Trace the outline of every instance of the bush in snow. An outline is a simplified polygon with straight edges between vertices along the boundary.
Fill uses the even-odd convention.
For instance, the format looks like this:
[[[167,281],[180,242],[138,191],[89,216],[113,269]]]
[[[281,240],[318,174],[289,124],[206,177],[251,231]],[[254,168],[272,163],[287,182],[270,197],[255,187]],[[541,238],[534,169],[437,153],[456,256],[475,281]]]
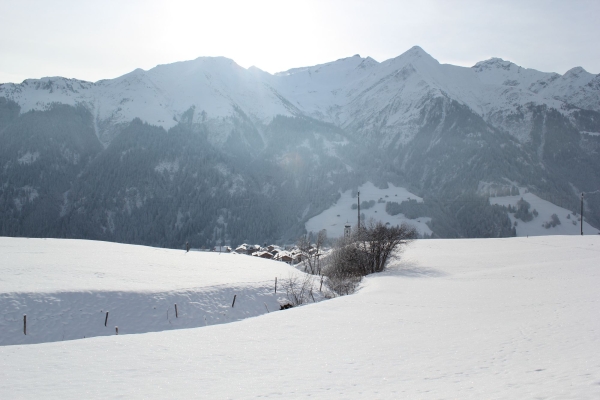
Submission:
[[[283,287],[290,304],[293,306],[297,306],[306,303],[311,299],[315,300],[312,293],[314,281],[313,276],[307,274],[302,278],[296,275],[290,275],[287,279],[283,281]]]
[[[354,231],[354,234],[339,241],[329,256],[323,272],[327,278],[326,285],[334,295],[343,295],[352,293],[355,289],[363,276],[374,273],[383,271],[389,261],[398,255],[397,251],[402,245],[406,244],[417,237],[417,231],[413,226],[406,224],[398,226],[391,226],[371,220],[368,225]]]

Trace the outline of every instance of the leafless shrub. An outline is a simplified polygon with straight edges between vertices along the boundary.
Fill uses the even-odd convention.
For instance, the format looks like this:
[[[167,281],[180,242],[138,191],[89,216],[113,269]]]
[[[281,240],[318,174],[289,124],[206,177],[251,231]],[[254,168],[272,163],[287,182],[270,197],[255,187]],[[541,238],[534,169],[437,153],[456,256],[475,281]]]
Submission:
[[[416,237],[417,231],[413,226],[405,224],[398,226],[387,226],[380,222],[369,221],[368,225],[355,230],[352,236],[340,239],[324,263],[323,273],[327,278],[325,284],[333,296],[346,295],[354,292],[363,277],[369,274],[383,271],[389,261],[398,256],[399,248]]]
[[[363,278],[359,276],[354,276],[339,274],[329,276],[324,279],[325,290],[323,294],[327,298],[331,298],[346,295],[353,294]]]
[[[399,226],[388,226],[379,221],[377,222],[371,220],[366,227],[359,229],[357,235],[357,241],[359,249],[366,254],[362,268],[364,275],[383,271],[388,262],[398,256],[397,250],[403,245],[411,241],[417,237],[417,232],[415,227],[404,223]]]
[[[290,274],[288,278],[283,281],[283,289],[285,290],[288,300],[291,305],[296,306],[309,302],[313,297],[312,293],[314,282],[314,276],[306,274],[303,278],[295,274]]]

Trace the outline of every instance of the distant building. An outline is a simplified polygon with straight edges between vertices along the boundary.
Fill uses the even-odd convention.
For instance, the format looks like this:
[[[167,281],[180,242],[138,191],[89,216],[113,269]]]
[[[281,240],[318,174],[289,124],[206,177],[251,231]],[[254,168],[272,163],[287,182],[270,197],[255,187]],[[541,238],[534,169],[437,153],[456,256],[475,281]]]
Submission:
[[[344,228],[344,236],[345,238],[349,238],[351,235],[351,225],[347,223]]]
[[[273,258],[273,255],[270,253],[266,251],[256,251],[258,252],[254,252],[252,255],[260,258],[271,259]]]
[[[280,252],[276,254],[274,258],[275,260],[285,262],[289,264],[292,263],[293,259],[292,255],[289,252],[285,251],[280,251]]]
[[[238,253],[247,253],[247,245],[245,244],[243,244],[239,246],[234,250]]]

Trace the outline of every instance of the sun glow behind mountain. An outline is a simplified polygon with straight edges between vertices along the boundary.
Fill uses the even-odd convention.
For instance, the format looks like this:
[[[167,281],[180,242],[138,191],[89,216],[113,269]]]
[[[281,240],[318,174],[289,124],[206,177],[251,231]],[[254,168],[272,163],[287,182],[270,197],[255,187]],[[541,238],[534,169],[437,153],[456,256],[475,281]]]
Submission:
[[[205,2],[175,1],[81,2],[69,0],[55,3],[5,0],[0,18],[0,82],[20,82],[25,79],[49,76],[63,76],[93,81],[120,76],[139,67],[149,69],[157,65],[204,56],[225,56],[234,59],[243,67],[256,66],[272,73],[303,65],[313,65],[359,53],[380,61],[396,56],[416,44],[436,55],[441,62],[468,67],[479,61],[499,54],[517,63],[541,70],[562,73],[574,65],[582,65],[587,71],[600,72],[600,55],[592,51],[599,29],[593,16],[600,14],[600,3],[581,1],[548,5],[542,1],[521,2],[509,1],[495,3],[467,1],[455,2],[323,1],[235,1]]]

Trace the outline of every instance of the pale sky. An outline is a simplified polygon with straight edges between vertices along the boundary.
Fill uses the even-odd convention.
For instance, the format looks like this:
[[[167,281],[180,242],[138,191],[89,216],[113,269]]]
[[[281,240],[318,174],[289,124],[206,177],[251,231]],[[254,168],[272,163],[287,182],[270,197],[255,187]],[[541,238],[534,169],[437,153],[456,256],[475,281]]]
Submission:
[[[20,82],[27,78],[58,76],[94,81],[120,76],[137,68],[149,69],[157,65],[192,59],[202,56],[226,56],[244,67],[255,66],[272,73],[298,67],[318,64],[357,54],[381,61],[398,56],[416,44],[442,63],[468,66],[491,57],[499,57],[525,67],[562,74],[572,67],[580,66],[592,73],[600,73],[600,0],[456,0],[370,1],[342,0],[262,1],[106,0],[102,1],[70,0],[0,0],[0,82]]]

